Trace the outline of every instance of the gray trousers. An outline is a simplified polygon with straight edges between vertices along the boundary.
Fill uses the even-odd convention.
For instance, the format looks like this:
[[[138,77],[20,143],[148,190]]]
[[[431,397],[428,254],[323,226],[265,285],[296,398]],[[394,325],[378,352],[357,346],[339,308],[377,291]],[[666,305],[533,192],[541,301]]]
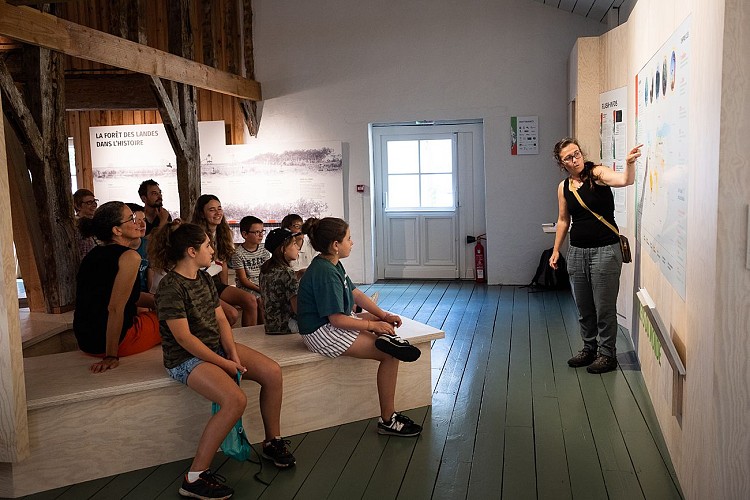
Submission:
[[[616,338],[618,327],[616,306],[622,262],[622,254],[618,243],[607,246],[592,248],[569,247],[567,263],[574,299],[578,310],[580,329],[585,349],[598,349],[599,354],[616,357]]]

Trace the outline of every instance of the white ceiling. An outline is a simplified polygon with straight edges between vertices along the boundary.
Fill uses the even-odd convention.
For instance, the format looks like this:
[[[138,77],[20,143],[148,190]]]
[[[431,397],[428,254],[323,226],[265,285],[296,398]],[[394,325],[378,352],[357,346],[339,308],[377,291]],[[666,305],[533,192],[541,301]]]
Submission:
[[[534,0],[540,3],[598,21],[598,22],[607,23],[607,14],[611,8],[619,9],[626,0]]]

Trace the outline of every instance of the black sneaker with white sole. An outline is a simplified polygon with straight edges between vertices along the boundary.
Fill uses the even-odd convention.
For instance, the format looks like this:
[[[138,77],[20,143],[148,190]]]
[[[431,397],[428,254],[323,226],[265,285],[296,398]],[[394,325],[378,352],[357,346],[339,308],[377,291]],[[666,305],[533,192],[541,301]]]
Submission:
[[[390,435],[404,437],[411,437],[419,435],[423,428],[408,417],[395,411],[388,422],[385,422],[380,416],[378,420],[378,433],[384,435]]]
[[[296,465],[296,460],[292,453],[287,449],[286,445],[290,443],[288,440],[277,438],[262,444],[262,453],[263,457],[274,462],[274,465],[279,468],[287,468]]]
[[[404,362],[412,362],[417,360],[420,356],[421,352],[417,347],[413,346],[407,341],[395,335],[394,336],[382,334],[375,341],[376,348]]]
[[[234,492],[232,488],[223,484],[226,480],[223,476],[213,473],[209,470],[205,470],[200,475],[198,479],[192,483],[188,482],[186,474],[178,494],[184,497],[212,500],[224,500],[230,498]]]

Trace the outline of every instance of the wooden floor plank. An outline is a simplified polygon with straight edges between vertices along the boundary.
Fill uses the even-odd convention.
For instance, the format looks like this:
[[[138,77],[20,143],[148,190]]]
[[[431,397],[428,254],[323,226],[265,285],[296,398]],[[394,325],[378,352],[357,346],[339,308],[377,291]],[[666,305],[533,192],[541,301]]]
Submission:
[[[529,499],[536,498],[536,488],[534,442],[533,430],[532,426],[506,426],[502,497],[509,499]]]
[[[470,349],[463,369],[463,373],[457,393],[455,408],[452,414],[440,471],[435,486],[435,491],[450,492],[458,498],[466,496],[471,475],[471,464],[473,459],[477,429],[482,400],[482,394],[486,384],[486,374],[495,315],[500,291],[496,288],[472,299],[474,305],[464,316],[460,326],[461,336],[471,337]]]
[[[347,462],[352,455],[368,426],[369,420],[363,420],[340,426],[335,434],[297,493],[297,498],[327,498],[333,489]]]
[[[364,499],[381,500],[385,498],[392,499],[397,497],[400,488],[404,471],[412,458],[415,447],[419,437],[409,438],[405,437],[384,436],[380,437],[387,440],[387,444],[369,481],[366,489],[362,497]],[[427,412],[427,406],[403,412],[410,418],[416,422],[423,422]]]
[[[468,488],[468,498],[484,499],[496,496],[502,489],[505,440],[505,418],[507,399],[507,388],[512,320],[513,287],[502,287],[500,291],[488,361],[485,386],[482,393],[482,401],[477,428],[471,472]]]
[[[433,405],[429,408],[423,421],[424,430],[416,442],[412,457],[404,475],[400,490],[397,498],[405,500],[428,498],[432,496],[437,476],[441,463],[451,416],[455,402],[455,394],[434,394],[433,399]]]
[[[361,498],[367,486],[387,443],[387,439],[377,433],[377,419],[371,419],[357,447],[344,468],[335,486],[331,492],[330,498],[342,499],[353,498]]]
[[[157,466],[155,470],[136,486],[127,493],[123,498],[129,500],[138,500],[148,498],[154,498],[164,491],[166,485],[183,476],[188,470],[193,458]]]
[[[118,475],[103,488],[89,498],[93,500],[119,500],[126,496],[131,491],[134,489],[151,474],[158,468],[156,467],[150,467]]]
[[[551,349],[556,391],[558,396],[571,492],[573,499],[598,499],[607,497],[607,493],[582,394],[576,369],[567,366],[567,361],[571,355],[571,334],[568,330],[569,324],[564,321],[563,308],[570,308],[571,304],[564,304],[566,295],[561,292],[544,292],[545,314]],[[576,319],[572,326],[578,336],[578,327]]]
[[[273,482],[265,490],[259,498],[264,499],[289,499],[294,498],[301,486],[316,464],[336,433],[337,428],[335,427],[308,433],[294,451],[297,464],[288,470],[282,470]]]

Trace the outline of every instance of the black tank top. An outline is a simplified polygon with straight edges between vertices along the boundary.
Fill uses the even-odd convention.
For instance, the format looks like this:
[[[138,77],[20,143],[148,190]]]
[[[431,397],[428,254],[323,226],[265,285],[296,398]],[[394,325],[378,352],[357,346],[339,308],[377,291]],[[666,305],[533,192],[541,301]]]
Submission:
[[[98,246],[91,250],[83,259],[77,275],[76,300],[73,327],[75,335],[81,350],[91,354],[100,354],[105,352],[106,346],[106,329],[108,317],[108,308],[116,275],[119,269],[119,259],[122,254],[130,249],[117,243],[104,246]],[[122,341],[127,331],[133,324],[133,320],[137,312],[136,304],[140,293],[140,284],[137,274],[132,289],[125,306],[123,321],[119,341]]]
[[[572,221],[570,233],[570,245],[581,248],[592,248],[610,245],[619,242],[618,236],[609,228],[594,216],[590,211],[583,208],[574,195],[570,190],[570,179],[565,179],[563,188],[564,196]],[[586,180],[578,190],[578,194],[586,205],[592,210],[600,215],[612,225],[617,227],[614,217],[614,196],[609,186],[594,184],[592,188]]]

